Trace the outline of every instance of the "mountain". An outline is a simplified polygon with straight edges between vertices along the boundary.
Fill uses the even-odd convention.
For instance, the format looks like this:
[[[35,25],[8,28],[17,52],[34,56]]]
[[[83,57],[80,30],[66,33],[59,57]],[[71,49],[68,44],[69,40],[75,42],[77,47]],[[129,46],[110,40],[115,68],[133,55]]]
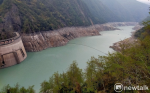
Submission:
[[[72,26],[87,25],[91,25],[91,15],[86,8],[85,4],[80,0],[38,0],[2,0],[1,2],[0,9],[2,10],[0,13],[1,17],[0,21],[1,23],[1,28],[2,28],[8,31],[9,30],[20,31],[28,33],[29,32],[44,31],[56,29],[61,28],[67,26]]]
[[[142,25],[142,22],[149,21],[150,21],[150,16],[147,16],[145,19],[140,22]]]
[[[122,20],[118,18],[115,13],[114,13],[106,6],[99,0],[82,0],[87,6],[91,14],[95,17],[96,21],[93,21],[97,23],[106,22],[114,22]]]
[[[17,31],[23,33],[32,33],[42,31],[47,31],[57,29],[64,27],[79,26],[86,26],[94,24],[100,24],[108,22],[123,21],[139,21],[145,18],[148,14],[148,6],[135,0],[0,0],[0,37],[4,36],[4,32],[10,32]]]
[[[141,21],[145,18],[147,17],[149,10],[149,5],[139,2],[135,0],[100,0],[109,10],[116,14],[116,17],[117,15],[120,20],[121,18],[121,21],[137,21],[137,22]]]

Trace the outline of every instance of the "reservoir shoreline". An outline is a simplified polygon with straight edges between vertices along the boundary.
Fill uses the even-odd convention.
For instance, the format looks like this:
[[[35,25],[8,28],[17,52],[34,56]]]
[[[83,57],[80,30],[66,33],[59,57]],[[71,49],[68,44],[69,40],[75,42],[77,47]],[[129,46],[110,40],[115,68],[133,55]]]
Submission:
[[[116,27],[119,26],[134,26],[138,23],[136,22],[109,22],[111,23],[101,24],[97,24],[92,26],[84,27],[67,27],[52,31],[42,31],[37,33],[31,34],[22,34],[21,37],[22,35],[22,40],[24,45],[27,52],[36,52],[44,50],[48,48],[62,46],[66,45],[70,40],[81,37],[90,36],[96,36],[101,34],[98,32],[103,31],[116,30],[120,30]]]
[[[117,42],[113,43],[113,45],[109,47],[118,52],[122,51],[121,50],[121,49],[120,45],[123,44],[129,45],[135,43],[136,43],[137,39],[134,35],[135,35],[135,33],[143,27],[144,26],[142,26],[138,24],[139,25],[137,25],[133,28],[132,29],[136,31],[131,32],[131,37],[125,39]]]
[[[8,84],[11,86],[13,86],[17,83],[22,86],[26,87],[27,88],[29,86],[35,85],[34,88],[36,91],[38,93],[40,89],[40,84],[45,80],[47,80],[56,72],[62,73],[67,71],[70,64],[75,60],[78,64],[79,68],[83,69],[84,70],[85,69],[87,65],[86,63],[91,57],[92,56],[96,57],[105,55],[104,53],[113,52],[114,52],[113,49],[109,48],[109,46],[113,44],[115,42],[119,41],[120,39],[123,40],[124,38],[128,38],[133,30],[131,29],[135,26],[123,26],[117,28],[122,29],[124,30],[117,30],[101,31],[100,34],[102,35],[98,36],[91,36],[78,38],[71,40],[64,46],[59,47],[49,48],[45,50],[37,52],[27,52],[28,58],[21,63],[21,64],[13,66],[8,68],[2,69],[0,71],[0,79],[1,81],[0,88],[2,88]],[[99,51],[105,52],[103,53],[102,53],[96,50],[95,49],[101,50]],[[85,45],[87,45],[86,46],[82,46],[79,44]],[[91,46],[89,47],[85,47],[87,46]],[[96,48],[94,49],[91,48]]]

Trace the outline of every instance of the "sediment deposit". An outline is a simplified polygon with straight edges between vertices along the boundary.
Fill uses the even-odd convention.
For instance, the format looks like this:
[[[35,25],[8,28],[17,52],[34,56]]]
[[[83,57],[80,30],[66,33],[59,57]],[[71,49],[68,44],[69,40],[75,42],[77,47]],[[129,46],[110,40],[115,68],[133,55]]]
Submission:
[[[73,40],[71,39],[87,36],[93,36],[100,35],[99,31],[112,30],[119,30],[119,29],[115,27],[118,26],[124,26],[135,25],[138,23],[134,22],[116,22],[113,24],[114,23],[98,24],[92,26],[86,27],[67,27],[56,30],[50,31],[44,31],[44,32],[42,31],[37,33],[31,34],[22,34],[22,37],[23,43],[25,47],[26,51],[33,52],[41,51],[42,50],[52,47],[56,47],[65,45],[70,41],[68,40]]]
[[[119,52],[120,51],[124,48],[124,49],[129,48],[133,45],[137,44],[135,43],[138,42],[137,38],[134,37],[136,36],[134,36],[136,31],[140,29],[143,27],[144,26],[142,26],[138,24],[137,25],[136,24],[134,28],[131,29],[135,30],[134,32],[133,30],[131,37],[128,38],[115,43],[111,46],[109,47],[112,48],[114,50]],[[123,45],[124,45],[124,46],[123,47]]]
[[[105,23],[107,24],[114,27],[121,26],[133,26],[138,25],[138,22],[108,22],[110,23]]]
[[[144,27],[144,26],[138,24],[134,26],[136,27],[133,28],[133,30],[138,30]]]
[[[100,35],[98,31],[96,29],[90,28],[92,29],[85,28],[79,27],[81,28],[71,27],[72,28],[66,27],[68,28],[65,28],[53,31],[41,32],[34,34],[26,34],[22,35],[22,39],[25,47],[26,49],[26,51],[34,52],[36,51],[40,51],[47,48],[52,47],[56,47],[66,45],[69,41],[69,40],[80,37],[87,36],[91,36]]]

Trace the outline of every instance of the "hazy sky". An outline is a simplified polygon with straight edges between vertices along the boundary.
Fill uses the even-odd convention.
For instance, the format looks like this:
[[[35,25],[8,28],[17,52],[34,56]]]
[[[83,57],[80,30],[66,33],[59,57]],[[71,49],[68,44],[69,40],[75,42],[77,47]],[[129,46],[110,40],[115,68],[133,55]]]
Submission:
[[[136,0],[142,2],[149,4],[150,4],[150,0]]]

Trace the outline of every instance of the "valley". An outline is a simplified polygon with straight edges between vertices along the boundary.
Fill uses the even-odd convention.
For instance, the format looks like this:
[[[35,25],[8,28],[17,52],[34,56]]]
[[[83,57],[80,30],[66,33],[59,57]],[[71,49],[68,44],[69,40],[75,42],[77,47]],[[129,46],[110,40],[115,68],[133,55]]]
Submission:
[[[22,86],[26,87],[27,88],[29,86],[34,85],[34,89],[36,90],[36,93],[38,93],[40,88],[40,83],[44,81],[42,80],[48,80],[53,74],[53,73],[58,71],[60,73],[66,72],[68,68],[68,67],[75,59],[78,63],[79,67],[83,69],[83,71],[84,71],[86,67],[86,63],[90,58],[91,56],[98,57],[98,55],[105,55],[109,52],[114,52],[109,46],[113,45],[113,43],[118,41],[122,40],[131,36],[132,29],[135,26],[122,26],[117,28],[121,29],[123,30],[113,30],[101,31],[98,33],[102,35],[96,36],[94,36],[82,37],[71,40],[64,46],[59,47],[49,48],[45,50],[37,52],[27,52],[28,57],[27,58],[27,59],[20,64],[5,69],[1,69],[0,72],[0,87],[10,84],[12,86],[13,86],[17,83],[18,83]],[[109,36],[109,40],[108,38]]]

